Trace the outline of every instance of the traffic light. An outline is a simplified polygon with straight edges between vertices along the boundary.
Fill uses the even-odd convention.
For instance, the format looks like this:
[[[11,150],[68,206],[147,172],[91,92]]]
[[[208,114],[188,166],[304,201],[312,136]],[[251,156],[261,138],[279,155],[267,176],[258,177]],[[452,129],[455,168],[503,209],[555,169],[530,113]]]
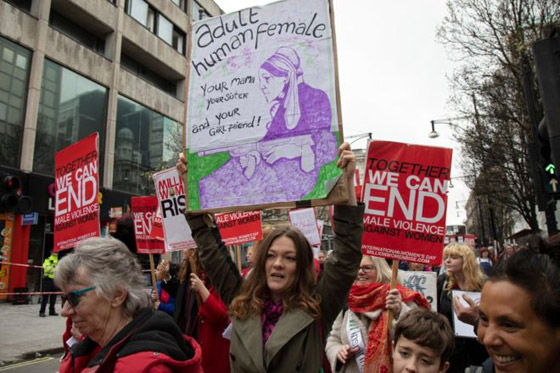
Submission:
[[[538,127],[537,136],[537,143],[540,169],[548,175],[555,175],[555,167],[554,163],[552,159],[550,143],[547,125],[545,117],[540,122]]]
[[[544,117],[546,121],[545,125],[549,142],[549,154],[553,164],[560,167],[560,39],[555,31],[549,38],[537,41],[533,45],[533,50],[544,112]],[[556,174],[560,174],[560,170],[556,169]],[[548,172],[552,171],[549,167]]]
[[[21,179],[16,176],[7,174],[9,175],[1,175],[0,188],[0,212],[6,212],[29,213],[32,209],[32,201],[30,197],[22,195],[22,186]]]
[[[542,179],[544,190],[550,194],[556,199],[560,198],[560,186],[558,186],[558,180],[556,176],[556,166],[553,160],[549,137],[549,133],[546,120],[544,117],[540,122],[538,128],[537,135],[538,161],[538,167],[541,173],[545,175]]]

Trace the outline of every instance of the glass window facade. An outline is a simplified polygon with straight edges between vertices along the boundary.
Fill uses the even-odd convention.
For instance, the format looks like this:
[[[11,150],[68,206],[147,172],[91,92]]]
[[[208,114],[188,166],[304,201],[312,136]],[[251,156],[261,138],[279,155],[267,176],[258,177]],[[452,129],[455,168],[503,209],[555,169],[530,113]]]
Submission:
[[[156,171],[174,167],[182,146],[182,130],[180,124],[125,97],[119,96],[118,100],[113,181],[113,189],[134,194],[147,195],[154,192],[152,174]]]
[[[174,97],[177,97],[177,87],[176,83],[167,80],[145,66],[132,57],[129,56],[122,52],[121,57],[121,66],[130,72],[136,75],[145,80],[159,89],[165,92]]]
[[[105,136],[108,90],[104,87],[45,58],[38,116],[33,165],[34,172],[50,175],[54,175],[54,156],[56,152],[95,132],[100,132],[100,175],[103,175],[104,144]]]
[[[184,40],[185,42],[185,34],[178,28],[166,17],[154,8],[149,5],[145,0],[127,0],[125,7],[127,14],[139,22],[149,30],[170,45],[179,53],[184,55],[185,49]],[[172,1],[176,4],[181,7],[184,3],[181,1]]]
[[[0,37],[0,164],[19,168],[21,148],[21,142],[23,135],[23,128],[25,117],[25,112],[31,57],[30,51],[4,38]]]
[[[79,25],[55,10],[51,9],[49,20],[50,25],[54,28],[68,36],[76,41],[100,54],[104,54],[105,48],[105,41],[103,37],[98,37]]]
[[[172,44],[173,32],[173,25],[167,18],[160,14],[158,14],[158,20],[157,35],[166,42],[171,45]]]
[[[128,9],[127,13],[133,18],[135,19],[143,25],[147,27],[148,25],[148,4],[143,0],[128,0]]]
[[[193,21],[198,21],[207,18],[211,17],[210,16],[203,7],[199,5],[197,1],[193,1],[193,5],[192,6],[193,8],[192,13]]]
[[[11,4],[27,12],[28,13],[30,13],[32,4],[32,0],[4,0]]]

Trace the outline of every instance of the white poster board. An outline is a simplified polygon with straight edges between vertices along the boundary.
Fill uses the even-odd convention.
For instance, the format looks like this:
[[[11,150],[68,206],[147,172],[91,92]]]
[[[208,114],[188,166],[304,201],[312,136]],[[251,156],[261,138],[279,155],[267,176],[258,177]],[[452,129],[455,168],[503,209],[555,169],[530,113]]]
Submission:
[[[157,173],[153,175],[154,182],[162,219],[166,245],[166,250],[173,251],[197,247],[192,237],[190,228],[183,214],[185,206],[185,197],[183,183],[179,176],[176,168],[172,168]]]
[[[471,338],[477,338],[477,336],[474,332],[474,326],[463,322],[459,320],[453,307],[453,324],[455,336]],[[456,290],[452,290],[452,300],[457,296],[459,297],[460,301],[463,306],[468,307],[468,303],[462,298],[463,294],[465,294],[472,298],[476,304],[480,304],[481,292],[471,292]]]
[[[205,210],[299,201],[325,198],[334,185],[341,173],[334,165],[337,155],[337,135],[339,131],[333,38],[328,0],[285,0],[195,22],[193,26],[186,127],[186,154],[189,165],[188,210]]]
[[[314,209],[312,208],[305,208],[303,209],[289,210],[289,219],[292,226],[301,230],[309,242],[311,246],[315,246],[320,245],[321,241],[319,235],[318,227]]]
[[[435,272],[419,271],[399,271],[399,272],[403,286],[419,293],[426,298],[430,305],[431,311],[437,312],[437,275]]]

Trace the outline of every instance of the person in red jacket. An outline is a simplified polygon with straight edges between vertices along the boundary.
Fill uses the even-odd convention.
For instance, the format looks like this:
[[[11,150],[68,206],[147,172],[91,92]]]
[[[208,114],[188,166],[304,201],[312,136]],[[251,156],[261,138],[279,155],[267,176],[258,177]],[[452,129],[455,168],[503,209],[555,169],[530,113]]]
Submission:
[[[116,239],[106,238],[92,238],[79,243],[74,252],[62,259],[56,269],[54,281],[63,292],[62,298],[65,302],[61,312],[63,317],[69,317],[73,323],[85,337],[72,346],[62,361],[59,369],[60,373],[73,372],[148,372],[152,373],[177,372],[202,372],[201,361],[202,353],[197,341],[183,334],[170,316],[160,311],[153,310],[149,289],[145,285],[139,262],[125,245]]]
[[[229,355],[230,344],[229,339],[223,338],[223,333],[230,323],[226,307],[213,286],[208,289],[200,278],[195,274],[191,272],[190,277],[191,288],[197,293],[201,300],[201,303],[198,314],[198,327],[197,340],[202,348],[202,366],[205,373],[230,372]]]

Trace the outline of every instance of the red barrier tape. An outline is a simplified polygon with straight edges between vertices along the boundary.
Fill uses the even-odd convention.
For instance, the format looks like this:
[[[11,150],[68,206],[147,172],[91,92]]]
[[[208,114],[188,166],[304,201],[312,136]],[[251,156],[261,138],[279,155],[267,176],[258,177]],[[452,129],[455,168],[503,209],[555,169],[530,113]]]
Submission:
[[[32,265],[20,263],[6,262],[1,262],[1,264],[5,264],[15,266],[27,267],[34,268],[39,268],[43,269],[43,266]]]
[[[51,295],[53,294],[58,295],[65,294],[62,292],[28,292],[26,293],[0,293],[0,296],[7,295]]]
[[[0,262],[0,264],[5,264],[15,266],[27,267],[32,268],[38,268],[43,269],[43,266],[36,265],[32,265],[20,263],[6,262]],[[147,273],[152,272],[148,269],[146,270],[142,270],[142,272],[146,272]]]

